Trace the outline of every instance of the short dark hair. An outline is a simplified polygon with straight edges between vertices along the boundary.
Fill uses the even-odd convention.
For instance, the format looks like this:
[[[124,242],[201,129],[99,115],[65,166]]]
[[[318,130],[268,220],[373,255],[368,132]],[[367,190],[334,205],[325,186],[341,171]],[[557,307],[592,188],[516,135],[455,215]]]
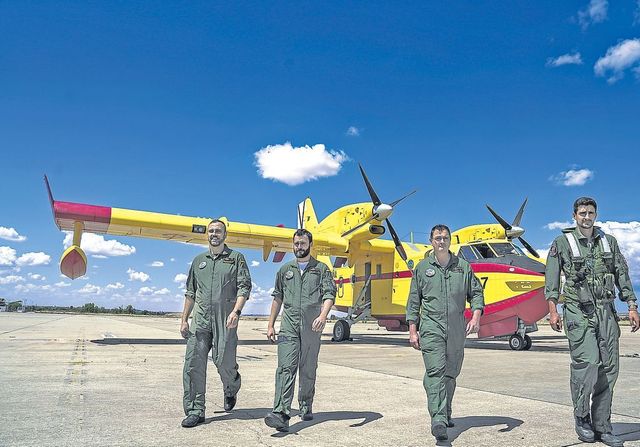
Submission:
[[[306,236],[308,239],[310,244],[312,243],[313,239],[312,233],[305,229],[299,228],[301,229],[297,229],[294,233],[293,238],[297,237],[301,237]]]
[[[227,226],[225,222],[219,219],[213,219],[207,224],[207,228],[213,224],[219,223],[222,224],[225,230],[225,235],[227,232]]]
[[[593,206],[596,211],[597,211],[597,204],[595,200],[593,198],[589,197],[579,197],[574,203],[573,208],[574,214],[577,213],[578,208],[581,206],[589,206],[589,205]]]
[[[431,240],[435,231],[444,231],[446,230],[449,236],[451,236],[451,232],[448,226],[447,226],[443,224],[436,224],[431,230],[429,239]]]

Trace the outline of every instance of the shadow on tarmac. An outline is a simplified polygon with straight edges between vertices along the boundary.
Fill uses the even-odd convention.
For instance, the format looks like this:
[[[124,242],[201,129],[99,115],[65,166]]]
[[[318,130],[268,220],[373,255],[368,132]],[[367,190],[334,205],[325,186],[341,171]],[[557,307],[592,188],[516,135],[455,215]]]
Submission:
[[[202,424],[207,424],[224,421],[233,420],[252,420],[263,419],[268,413],[272,411],[272,408],[252,408],[246,409],[238,408],[240,409],[235,409],[230,412],[220,411],[215,411],[213,417],[207,417]]]
[[[314,419],[310,421],[300,421],[290,425],[288,432],[277,432],[271,435],[273,437],[284,437],[289,435],[296,434],[302,430],[321,423],[329,421],[339,421],[357,419],[362,419],[361,421],[349,425],[349,427],[359,427],[382,418],[382,414],[376,412],[348,411],[334,411],[330,412],[324,412],[314,413]],[[266,416],[266,412],[263,416]]]
[[[496,416],[466,416],[468,417],[452,418],[452,420],[456,425],[448,430],[449,439],[446,441],[440,441],[435,444],[439,446],[452,446],[452,443],[456,440],[459,435],[469,429],[477,427],[487,427],[499,425],[505,425],[505,427],[499,429],[498,432],[509,432],[523,424],[523,421],[515,418]]]
[[[640,440],[640,423],[612,423],[613,433],[615,434],[625,441],[636,441]]]

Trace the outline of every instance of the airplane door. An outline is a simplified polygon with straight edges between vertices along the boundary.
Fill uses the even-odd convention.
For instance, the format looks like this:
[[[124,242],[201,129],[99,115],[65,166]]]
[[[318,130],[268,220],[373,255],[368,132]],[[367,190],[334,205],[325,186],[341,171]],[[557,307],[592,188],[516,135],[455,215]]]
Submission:
[[[366,285],[366,281],[370,278],[371,274],[371,262],[367,262],[366,264],[365,262],[365,283]],[[371,301],[371,295],[372,285],[371,282],[369,286],[366,290],[365,295],[365,303],[370,303]]]

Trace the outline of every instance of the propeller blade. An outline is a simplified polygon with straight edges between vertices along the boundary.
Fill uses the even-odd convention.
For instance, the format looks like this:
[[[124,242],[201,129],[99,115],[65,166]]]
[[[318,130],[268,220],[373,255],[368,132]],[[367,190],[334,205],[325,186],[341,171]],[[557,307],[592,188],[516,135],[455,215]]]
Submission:
[[[417,190],[415,190],[413,191],[399,199],[389,204],[392,208],[403,200],[417,192]]]
[[[486,206],[490,212],[494,217],[501,225],[505,230],[509,230],[513,227],[505,220],[500,216],[488,205],[486,205]]]
[[[520,226],[520,224],[523,214],[525,208],[528,200],[526,197],[520,208],[516,216],[513,221],[512,225],[515,226]]]
[[[540,257],[536,250],[527,242],[521,237],[518,237],[518,239],[527,250],[534,256],[539,258]]]
[[[373,214],[370,218],[363,222],[350,229],[341,235],[343,237],[348,235],[362,227],[372,221],[376,219],[377,215]]]
[[[368,179],[364,170],[360,164],[359,163],[359,168],[361,172],[363,178],[374,206],[378,206],[382,203],[372,186]]]
[[[386,223],[387,225],[393,240],[395,244],[396,249],[403,260],[406,261],[407,259],[407,255],[396,232],[389,219],[386,219]]]

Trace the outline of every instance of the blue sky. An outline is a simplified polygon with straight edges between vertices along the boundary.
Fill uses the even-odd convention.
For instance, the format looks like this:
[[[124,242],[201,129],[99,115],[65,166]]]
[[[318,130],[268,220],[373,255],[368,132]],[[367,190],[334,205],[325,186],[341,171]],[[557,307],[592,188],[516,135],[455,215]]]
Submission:
[[[183,299],[177,275],[186,274],[190,260],[202,247],[130,238],[92,238],[94,254],[89,256],[88,277],[71,282],[59,277],[58,264],[65,236],[54,224],[41,176],[48,173],[57,200],[197,216],[223,216],[243,222],[296,226],[296,203],[310,195],[320,218],[343,204],[368,200],[356,164],[362,162],[381,198],[390,202],[416,187],[420,191],[401,205],[391,219],[403,239],[443,221],[454,228],[493,220],[483,205],[488,203],[510,220],[525,197],[530,201],[523,222],[529,243],[545,250],[559,231],[546,226],[569,221],[574,198],[592,194],[600,203],[600,219],[619,239],[628,256],[636,283],[640,281],[640,245],[637,177],[640,89],[640,4],[636,1],[585,0],[558,2],[325,2],[319,3],[255,2],[242,5],[205,2],[7,2],[0,4],[0,155],[0,296],[40,304],[78,305],[90,301],[109,307],[131,304],[138,308],[180,310]],[[327,175],[295,185],[284,183],[292,169],[275,171],[276,180],[260,175],[256,153],[269,146],[282,149],[288,141],[298,163],[293,169],[301,180],[324,169]],[[264,310],[277,265],[263,263],[259,252],[244,252],[248,260],[261,263],[251,269],[257,292],[252,310]],[[325,146],[315,159],[306,148]]]

